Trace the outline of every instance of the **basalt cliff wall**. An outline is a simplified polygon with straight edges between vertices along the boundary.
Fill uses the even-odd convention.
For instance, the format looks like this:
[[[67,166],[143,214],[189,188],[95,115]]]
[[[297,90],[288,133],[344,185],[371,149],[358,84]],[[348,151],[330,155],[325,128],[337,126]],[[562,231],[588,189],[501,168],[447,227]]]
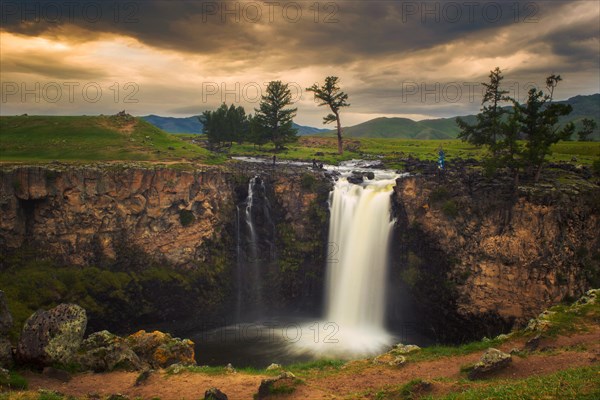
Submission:
[[[321,300],[327,240],[327,200],[330,184],[309,171],[291,168],[277,169],[261,166],[200,167],[192,170],[179,170],[172,167],[143,167],[106,164],[93,166],[4,166],[0,171],[0,271],[10,278],[20,265],[31,265],[23,261],[23,257],[48,260],[58,268],[70,268],[76,272],[90,267],[130,274],[133,278],[111,275],[110,280],[121,279],[113,292],[123,291],[153,299],[151,309],[125,312],[123,304],[110,315],[94,318],[101,323],[118,324],[119,312],[126,323],[135,323],[135,314],[147,312],[149,319],[170,320],[195,316],[200,318],[217,315],[232,315],[235,301],[236,257],[239,211],[248,195],[248,181],[258,174],[264,181],[274,221],[273,253],[259,267],[265,282],[265,307],[275,310],[317,308]],[[132,275],[153,267],[161,270],[152,276],[152,285],[140,288],[140,277]],[[50,306],[65,295],[60,284],[42,305]],[[116,295],[108,290],[104,302],[111,302]],[[177,281],[178,286],[166,285],[163,279],[169,282]],[[174,279],[167,270],[180,272]],[[15,288],[16,297],[24,290]],[[162,295],[163,302],[154,298]]]
[[[410,176],[398,179],[393,196],[397,220],[391,269],[397,291],[404,291],[415,313],[420,316],[419,329],[433,333],[437,338],[464,339],[496,334],[516,324],[521,325],[551,305],[580,296],[588,287],[600,285],[600,188],[593,183],[582,181],[576,184],[525,184],[514,189],[510,179],[487,179],[478,172],[454,169],[443,176]]]
[[[233,321],[239,283],[240,253],[247,258],[250,249],[240,249],[240,215],[245,211],[251,177],[261,176],[262,193],[255,192],[253,218],[258,239],[255,243],[262,291],[261,306],[273,313],[304,312],[317,316],[321,311],[328,249],[328,195],[333,182],[322,173],[294,167],[277,168],[245,164],[180,170],[175,168],[113,165],[79,166],[68,165],[4,166],[0,170],[0,274],[8,279],[23,280],[7,291],[9,302],[27,304],[43,299],[37,306],[48,307],[63,301],[80,302],[90,310],[90,324],[97,330],[124,324],[124,330],[138,328],[137,323],[223,316],[215,325]],[[600,191],[597,184],[554,185],[526,184],[513,190],[510,180],[488,179],[473,170],[450,170],[442,177],[422,173],[399,178],[392,197],[396,226],[391,245],[388,316],[390,325],[406,324],[437,340],[457,341],[492,335],[526,321],[550,305],[582,294],[588,287],[600,285]],[[22,261],[29,258],[51,260],[35,278],[18,277],[19,268],[28,268],[27,275],[39,266]],[[53,274],[53,267],[75,272],[78,279],[93,279],[86,290],[79,288],[72,276]],[[86,302],[88,290],[94,290],[95,302]],[[20,307],[23,319],[34,309]],[[30,279],[61,282],[46,285]],[[97,267],[93,275],[84,272]]]

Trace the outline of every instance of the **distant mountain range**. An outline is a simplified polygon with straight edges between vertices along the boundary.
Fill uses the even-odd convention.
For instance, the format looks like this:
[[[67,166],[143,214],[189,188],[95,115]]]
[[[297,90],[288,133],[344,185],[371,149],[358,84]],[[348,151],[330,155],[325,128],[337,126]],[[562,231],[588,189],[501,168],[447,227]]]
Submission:
[[[179,134],[184,133],[198,134],[202,133],[203,125],[199,120],[197,116],[185,117],[180,118],[174,117],[165,117],[154,115],[150,115],[146,116],[142,116],[141,118],[166,132]],[[298,130],[298,135],[314,135],[326,133],[330,129],[321,129],[313,127],[300,125],[295,123],[292,126]]]
[[[419,139],[455,139],[460,131],[455,121],[456,117],[423,120],[417,121],[405,118],[392,118],[383,117],[370,120],[360,124],[344,128],[345,137],[396,138]],[[593,136],[596,140],[600,140],[600,94],[576,96],[564,101],[560,101],[556,103],[570,104],[573,108],[572,114],[561,120],[562,124],[574,122],[578,130],[584,118],[594,119],[598,126],[594,132]],[[474,114],[460,117],[469,123],[473,123],[477,120]],[[324,135],[334,135],[335,131],[331,130]]]
[[[344,136],[358,138],[396,138],[419,139],[455,139],[460,131],[455,121],[456,117],[423,120],[417,121],[406,118],[394,118],[380,117],[356,125],[344,128]],[[562,123],[574,122],[578,130],[584,118],[594,119],[598,126],[592,136],[596,140],[600,140],[600,94],[576,96],[558,103],[570,104],[573,108],[572,114],[561,120]],[[165,117],[154,115],[149,115],[142,118],[165,131],[171,133],[194,133],[198,134],[202,132],[202,125],[196,116],[183,118]],[[321,135],[325,136],[334,135],[336,131],[295,124],[299,135]],[[474,123],[476,119],[475,115],[461,116],[467,122]]]

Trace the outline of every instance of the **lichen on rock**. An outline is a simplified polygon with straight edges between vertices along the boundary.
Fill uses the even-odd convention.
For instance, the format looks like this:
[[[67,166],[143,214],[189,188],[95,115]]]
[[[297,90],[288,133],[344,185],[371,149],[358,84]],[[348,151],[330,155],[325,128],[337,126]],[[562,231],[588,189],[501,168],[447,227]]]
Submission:
[[[39,310],[26,320],[17,348],[17,358],[21,363],[42,366],[48,366],[54,364],[67,364],[72,362],[83,339],[87,323],[86,311],[80,306],[73,304],[61,304],[56,307],[47,311]]]

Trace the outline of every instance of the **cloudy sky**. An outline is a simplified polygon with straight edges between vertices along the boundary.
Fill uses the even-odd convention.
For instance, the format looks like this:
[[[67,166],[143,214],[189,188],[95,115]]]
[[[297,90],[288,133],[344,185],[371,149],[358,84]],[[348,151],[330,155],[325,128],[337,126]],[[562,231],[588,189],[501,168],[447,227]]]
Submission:
[[[271,79],[289,83],[299,111],[295,122],[319,127],[326,110],[316,105],[305,88],[329,75],[340,76],[342,89],[348,93],[351,107],[343,111],[342,122],[348,126],[380,116],[396,116],[417,119],[444,117],[477,112],[482,97],[479,83],[486,80],[490,70],[499,65],[504,70],[506,87],[521,100],[530,85],[542,85],[546,76],[554,72],[564,77],[554,96],[562,100],[578,94],[600,93],[600,2],[595,0],[573,1],[418,1],[289,1],[101,0],[1,0],[2,22],[0,33],[1,114],[110,114],[124,109],[136,115],[190,116],[216,107],[223,102],[241,104],[248,110],[257,107],[261,91]]]

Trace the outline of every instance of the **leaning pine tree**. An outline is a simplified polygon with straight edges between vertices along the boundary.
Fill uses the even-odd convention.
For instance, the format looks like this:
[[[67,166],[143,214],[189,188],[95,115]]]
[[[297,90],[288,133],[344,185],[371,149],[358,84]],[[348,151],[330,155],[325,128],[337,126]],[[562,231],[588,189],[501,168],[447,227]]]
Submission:
[[[340,112],[341,108],[351,105],[347,103],[348,95],[340,90],[338,83],[338,77],[333,76],[325,77],[325,83],[319,87],[316,83],[306,90],[314,93],[314,97],[320,101],[319,106],[329,106],[331,113],[324,117],[324,124],[330,123],[335,121],[337,125],[338,151],[340,155],[343,154],[343,148],[342,129],[340,119]]]

